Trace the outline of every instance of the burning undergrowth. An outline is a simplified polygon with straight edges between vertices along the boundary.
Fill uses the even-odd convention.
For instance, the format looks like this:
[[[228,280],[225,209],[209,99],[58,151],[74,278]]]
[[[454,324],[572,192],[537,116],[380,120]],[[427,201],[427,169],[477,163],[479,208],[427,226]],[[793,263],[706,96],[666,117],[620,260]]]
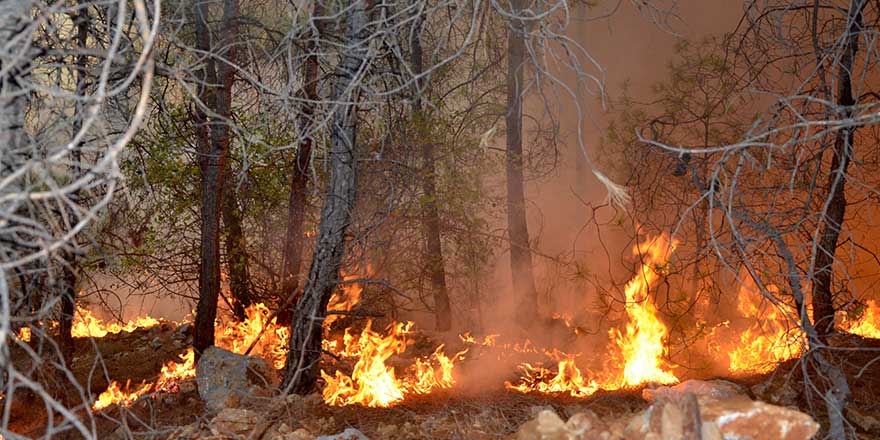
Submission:
[[[669,259],[677,244],[661,236],[639,243],[633,250],[639,261],[635,276],[625,285],[625,302],[620,319],[603,334],[593,334],[569,316],[561,315],[534,325],[535,335],[503,333],[444,335],[427,334],[411,321],[395,322],[363,311],[363,286],[354,282],[342,283],[331,301],[325,331],[320,400],[326,407],[349,407],[410,408],[428,399],[477,400],[483,395],[532,396],[575,401],[610,395],[638,395],[639,389],[713,374],[684,368],[670,353],[669,331],[654,303],[653,288],[669,268]],[[92,400],[92,411],[108,411],[113,407],[131,407],[170,395],[191,395],[194,390],[195,364],[192,350],[188,348],[191,325],[140,317],[125,323],[105,323],[84,308],[77,311],[74,329],[77,338],[92,337],[106,364],[118,366],[107,370],[109,381],[104,385],[90,376],[82,378],[102,390]],[[705,337],[712,340],[710,355],[725,364],[719,373],[731,377],[766,374],[803,352],[803,338],[785,304],[772,304],[759,295],[755,286],[746,284],[738,292],[735,318],[714,325]],[[216,324],[215,345],[235,353],[259,357],[279,371],[283,366],[289,337],[288,328],[277,323],[274,312],[261,303],[247,308],[245,321],[237,322],[229,313],[221,314]],[[880,335],[880,309],[869,300],[840,317],[840,326],[858,336],[873,337]],[[150,373],[125,374],[123,363],[138,364],[129,352],[148,352],[161,351]],[[86,371],[90,361],[84,354],[78,358],[79,370]],[[31,329],[20,329],[17,338],[31,340]],[[137,343],[126,342],[113,346],[113,341],[125,339],[139,334]],[[766,286],[765,290],[776,293],[775,286]]]

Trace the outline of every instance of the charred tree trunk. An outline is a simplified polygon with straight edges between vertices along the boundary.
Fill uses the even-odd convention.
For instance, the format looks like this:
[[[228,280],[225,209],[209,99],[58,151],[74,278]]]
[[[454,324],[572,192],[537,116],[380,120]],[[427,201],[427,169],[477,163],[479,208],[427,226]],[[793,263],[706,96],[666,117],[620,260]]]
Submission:
[[[220,214],[227,152],[230,139],[228,125],[231,109],[231,94],[234,76],[234,71],[228,63],[216,63],[215,58],[234,59],[234,45],[229,44],[237,35],[238,9],[238,0],[225,0],[222,27],[222,37],[216,45],[226,53],[213,53],[208,25],[208,8],[206,3],[194,2],[191,11],[199,51],[215,54],[206,59],[204,67],[197,74],[199,99],[204,105],[209,106],[214,116],[209,119],[204,109],[198,103],[194,112],[194,121],[199,149],[199,167],[201,175],[201,227],[200,252],[199,296],[194,327],[193,346],[197,359],[203,350],[214,344],[214,324],[220,287]]]
[[[329,157],[331,174],[328,192],[323,206],[315,250],[302,298],[297,305],[292,322],[288,356],[286,360],[283,386],[286,392],[307,393],[313,389],[317,380],[322,338],[322,324],[328,302],[338,281],[344,249],[345,236],[355,203],[356,189],[356,145],[358,84],[356,76],[369,57],[369,49],[366,44],[368,16],[365,1],[358,1],[347,10],[346,23],[345,50],[335,73],[336,79],[333,102],[337,103],[334,110]]]
[[[225,241],[227,265],[234,318],[242,322],[246,317],[245,309],[252,304],[248,264],[247,243],[242,227],[242,215],[238,203],[238,199],[234,187],[231,172],[227,163],[227,174],[224,178],[226,185],[223,195],[222,209],[223,223],[225,230]]]
[[[510,242],[511,266],[513,290],[518,303],[516,311],[517,321],[523,324],[533,323],[537,317],[537,292],[534,281],[527,223],[524,190],[522,130],[522,90],[524,78],[523,71],[525,59],[524,26],[520,20],[512,19],[508,31],[507,111],[506,120],[506,138],[507,148],[506,155],[507,201],[508,233]],[[515,17],[522,13],[524,0],[512,0],[512,13]]]
[[[435,311],[435,327],[437,331],[447,331],[451,329],[452,322],[450,304],[446,282],[444,259],[442,249],[440,220],[437,202],[435,145],[424,140],[426,136],[421,136],[426,130],[426,124],[421,103],[421,87],[422,81],[416,79],[413,103],[413,120],[417,141],[422,143],[424,209],[422,220],[426,243],[426,267],[428,271],[432,289]],[[422,26],[424,18],[419,16],[411,38],[411,61],[413,73],[419,76],[423,71],[421,38]]]
[[[316,17],[324,13],[320,2],[315,2],[312,15],[316,33],[306,43],[307,56],[303,68],[303,93],[305,101],[302,106],[298,132],[300,140],[294,159],[290,180],[290,187],[285,245],[282,260],[282,293],[285,299],[284,303],[296,304],[295,298],[298,287],[298,277],[301,269],[304,238],[304,222],[308,184],[308,171],[311,165],[313,139],[312,134],[315,106],[318,99],[318,55],[322,24]]]
[[[828,201],[814,265],[815,275],[812,294],[813,320],[820,338],[824,338],[834,330],[835,318],[834,296],[832,290],[834,260],[847,205],[845,191],[847,171],[853,155],[853,137],[856,126],[849,126],[838,130],[832,153],[832,160],[827,185]],[[857,102],[853,95],[852,78],[853,67],[858,48],[858,42],[862,26],[862,11],[868,0],[851,0],[847,16],[846,39],[838,66],[837,85],[837,113],[842,121],[853,117],[853,109]]]
[[[76,306],[76,285],[78,280],[79,264],[77,245],[75,241],[71,243],[71,250],[67,251],[61,279],[62,284],[61,313],[59,325],[60,346],[66,360],[71,361],[74,349],[72,334],[72,327]],[[82,6],[82,1],[80,0],[81,7],[77,13],[71,17],[76,25],[77,32],[76,41],[82,53],[76,57],[76,96],[84,96],[87,85],[87,59],[86,50],[91,20],[87,8]],[[82,155],[81,144],[77,143],[71,151],[71,178],[76,179],[82,175]],[[72,126],[74,133],[79,132],[82,127],[82,119],[85,115],[83,104],[78,101]],[[70,197],[72,201],[78,201],[81,192],[77,189],[73,191]],[[70,217],[74,218],[75,214],[70,212]]]

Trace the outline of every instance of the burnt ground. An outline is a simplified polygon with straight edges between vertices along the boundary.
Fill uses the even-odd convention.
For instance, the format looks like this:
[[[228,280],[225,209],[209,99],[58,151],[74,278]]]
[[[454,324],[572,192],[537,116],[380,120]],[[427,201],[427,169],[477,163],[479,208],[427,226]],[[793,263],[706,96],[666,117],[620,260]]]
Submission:
[[[372,438],[383,439],[435,438],[499,439],[508,437],[540,409],[551,407],[564,417],[589,409],[599,416],[617,419],[639,412],[649,405],[641,398],[641,389],[600,392],[586,398],[517,393],[501,389],[481,392],[453,389],[422,396],[410,396],[402,403],[389,408],[331,407],[322,404],[320,396],[288,397],[283,405],[274,404],[272,416],[294,429],[303,428],[316,435],[338,433],[349,427],[358,429]],[[87,384],[95,396],[107,387],[107,377],[122,383],[129,381],[133,386],[156,378],[165,362],[176,359],[186,351],[187,340],[168,323],[151,329],[143,329],[92,340],[78,338],[72,370],[78,383]],[[123,421],[132,432],[144,432],[146,438],[168,438],[177,427],[209,419],[192,381],[185,381],[174,393],[164,393],[143,398],[129,408],[113,406],[95,414],[94,419],[100,438],[110,438]],[[849,335],[841,335],[830,342],[836,349],[830,357],[845,369],[852,389],[852,397],[847,416],[861,439],[879,439],[880,401],[880,341]],[[724,379],[736,383],[752,398],[799,409],[815,416],[824,426],[827,422],[823,402],[817,393],[805,394],[803,370],[812,371],[810,366],[794,360],[780,364],[772,373]],[[28,437],[41,437],[47,424],[46,412],[40,400],[19,392],[12,404],[11,429]],[[56,388],[72,402],[77,402],[76,393],[71,393],[69,381],[55,380]],[[95,362],[96,350],[102,354],[104,369]],[[81,406],[78,414],[87,418],[87,413]]]

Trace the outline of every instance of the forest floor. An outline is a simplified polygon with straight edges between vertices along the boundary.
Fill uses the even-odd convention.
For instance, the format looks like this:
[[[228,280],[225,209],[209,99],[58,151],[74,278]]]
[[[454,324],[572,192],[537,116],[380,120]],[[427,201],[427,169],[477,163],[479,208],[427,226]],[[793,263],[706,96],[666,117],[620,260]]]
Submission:
[[[282,421],[292,429],[304,429],[312,435],[336,434],[352,426],[373,439],[449,438],[482,439],[507,439],[542,409],[551,408],[564,419],[587,409],[599,417],[620,419],[644,410],[650,404],[642,398],[642,389],[600,392],[584,398],[521,393],[502,389],[485,392],[468,391],[454,388],[421,396],[408,396],[403,402],[388,408],[334,407],[323,404],[320,394],[274,399],[253,410],[263,416]],[[187,341],[176,338],[173,325],[163,323],[157,327],[113,334],[97,339],[78,339],[71,370],[79,383],[89,385],[93,396],[107,389],[109,379],[134,385],[155,380],[165,362],[179,359],[187,350]],[[144,396],[128,407],[113,405],[96,413],[94,420],[100,438],[118,438],[120,430],[143,433],[143,438],[170,438],[183,426],[210,420],[198,393],[193,379],[181,382],[174,392]],[[880,340],[871,340],[849,335],[840,335],[829,342],[836,347],[845,349],[833,351],[833,360],[845,369],[853,393],[847,416],[862,439],[877,438],[880,425],[880,372]],[[737,384],[751,398],[790,407],[818,416],[818,421],[824,425],[824,404],[818,394],[809,399],[804,397],[803,366],[796,361],[787,361],[768,374],[724,379]],[[24,394],[12,400],[10,429],[29,438],[42,436],[47,426],[46,411],[40,399]],[[59,385],[71,399],[72,386]],[[95,361],[95,352],[100,352],[104,367]],[[78,414],[87,415],[82,407]]]

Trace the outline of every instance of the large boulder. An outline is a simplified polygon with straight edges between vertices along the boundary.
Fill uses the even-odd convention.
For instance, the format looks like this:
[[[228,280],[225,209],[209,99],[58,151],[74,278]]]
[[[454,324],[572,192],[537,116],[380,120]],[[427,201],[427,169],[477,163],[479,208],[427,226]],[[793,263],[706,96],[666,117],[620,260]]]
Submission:
[[[704,425],[712,423],[717,426],[725,439],[752,440],[806,440],[812,438],[819,429],[819,424],[808,415],[799,411],[758,401],[753,401],[744,397],[738,397],[722,400],[708,399],[700,401],[700,414]]]
[[[204,400],[208,409],[215,412],[225,408],[232,408],[237,407],[243,402],[254,399],[271,396],[279,381],[277,374],[262,359],[240,355],[215,347],[209,347],[202,355],[198,363],[196,370],[197,375],[196,380],[200,397]]]

